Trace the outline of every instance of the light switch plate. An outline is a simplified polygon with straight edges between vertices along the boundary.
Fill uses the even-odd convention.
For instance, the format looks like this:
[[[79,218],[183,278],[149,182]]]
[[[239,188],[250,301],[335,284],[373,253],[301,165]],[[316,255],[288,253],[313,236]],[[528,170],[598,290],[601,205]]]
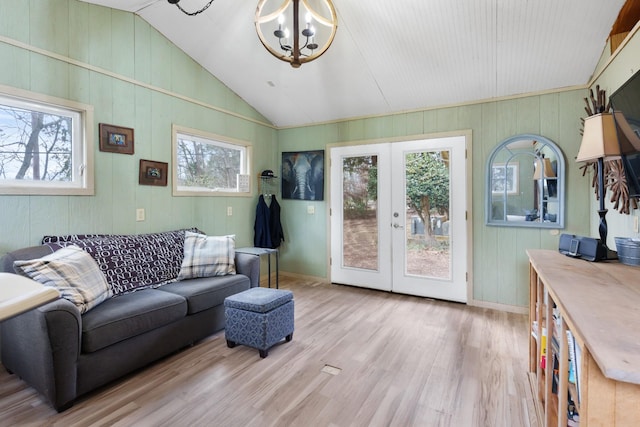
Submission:
[[[307,212],[310,216],[311,215],[315,214],[315,206],[313,205],[308,205],[307,208]]]
[[[145,219],[145,212],[144,208],[139,208],[137,209],[136,210],[136,221],[144,221]]]

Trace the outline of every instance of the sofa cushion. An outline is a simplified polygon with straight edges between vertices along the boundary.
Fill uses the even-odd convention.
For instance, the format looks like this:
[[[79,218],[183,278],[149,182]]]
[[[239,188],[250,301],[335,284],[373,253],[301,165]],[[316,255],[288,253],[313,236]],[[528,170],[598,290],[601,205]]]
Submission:
[[[243,291],[249,289],[250,285],[250,280],[245,275],[230,275],[207,278],[200,278],[177,282],[162,286],[158,291],[162,291],[179,295],[187,300],[188,304],[188,314],[193,314],[223,304],[226,297]]]
[[[107,235],[91,237],[83,236],[64,236],[55,243],[46,243],[54,250],[70,245],[77,245],[86,251],[95,259],[105,276],[114,295],[119,295],[138,290],[158,286],[175,281],[178,275],[183,258],[183,253],[185,230],[136,235]]]
[[[45,285],[57,288],[61,297],[70,301],[77,306],[81,313],[87,312],[111,296],[111,291],[104,276],[93,258],[86,252],[76,246],[69,246],[41,258],[14,261],[14,267],[15,271]]]
[[[187,312],[187,303],[185,299],[178,295],[151,289],[147,289],[119,296],[109,300],[82,316],[82,352],[87,353],[94,352],[113,344],[144,333],[183,318]]]
[[[234,258],[235,258],[235,235],[219,236],[210,236],[186,231],[184,242],[184,257],[182,261],[181,268],[177,280],[182,280],[202,277],[219,276],[236,273]]]

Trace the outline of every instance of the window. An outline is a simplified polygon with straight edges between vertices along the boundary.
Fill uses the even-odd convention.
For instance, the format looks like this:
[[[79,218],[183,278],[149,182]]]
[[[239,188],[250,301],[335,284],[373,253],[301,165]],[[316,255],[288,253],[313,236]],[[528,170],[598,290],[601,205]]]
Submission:
[[[93,195],[92,144],[91,132],[86,131],[93,119],[91,107],[68,101],[56,99],[11,88],[1,88],[12,95],[0,94],[0,194]]]
[[[178,196],[228,194],[248,195],[250,189],[243,185],[239,185],[240,177],[248,174],[249,166],[250,145],[245,143],[198,131],[185,129],[174,126],[173,135],[174,174],[173,187],[173,194]]]

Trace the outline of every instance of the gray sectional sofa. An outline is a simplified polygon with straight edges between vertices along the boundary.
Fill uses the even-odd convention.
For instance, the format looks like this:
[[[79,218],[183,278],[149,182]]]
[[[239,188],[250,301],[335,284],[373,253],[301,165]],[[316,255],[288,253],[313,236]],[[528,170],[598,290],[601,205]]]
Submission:
[[[156,360],[192,344],[224,328],[224,301],[226,297],[259,285],[259,257],[247,254],[235,253],[235,274],[231,274],[176,280],[183,260],[184,230],[150,235],[128,236],[67,236],[63,238],[44,239],[45,244],[13,251],[0,258],[0,271],[16,273],[14,261],[39,259],[69,245],[79,246],[91,254],[106,277],[111,288],[109,297],[84,313],[71,301],[61,298],[1,323],[1,361],[8,371],[16,374],[42,394],[56,410],[62,411],[72,406],[76,398]],[[154,279],[148,277],[152,270]]]

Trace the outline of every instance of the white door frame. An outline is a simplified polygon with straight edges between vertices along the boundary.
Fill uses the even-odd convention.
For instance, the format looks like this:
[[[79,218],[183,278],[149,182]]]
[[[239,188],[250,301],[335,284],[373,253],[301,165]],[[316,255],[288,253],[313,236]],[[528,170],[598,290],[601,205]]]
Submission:
[[[326,148],[329,153],[329,148],[382,143],[412,141],[426,139],[443,138],[455,136],[465,136],[466,177],[466,226],[467,248],[466,266],[467,274],[467,296],[466,300],[467,304],[474,305],[473,290],[473,189],[473,174],[472,161],[473,157],[472,146],[472,130],[466,130],[436,133],[370,140],[347,141],[338,143],[327,144]],[[326,205],[327,213],[327,242],[329,242],[326,248],[327,270],[326,276],[331,283],[331,246],[332,242],[331,215],[331,172],[325,175],[328,180],[328,196]]]

